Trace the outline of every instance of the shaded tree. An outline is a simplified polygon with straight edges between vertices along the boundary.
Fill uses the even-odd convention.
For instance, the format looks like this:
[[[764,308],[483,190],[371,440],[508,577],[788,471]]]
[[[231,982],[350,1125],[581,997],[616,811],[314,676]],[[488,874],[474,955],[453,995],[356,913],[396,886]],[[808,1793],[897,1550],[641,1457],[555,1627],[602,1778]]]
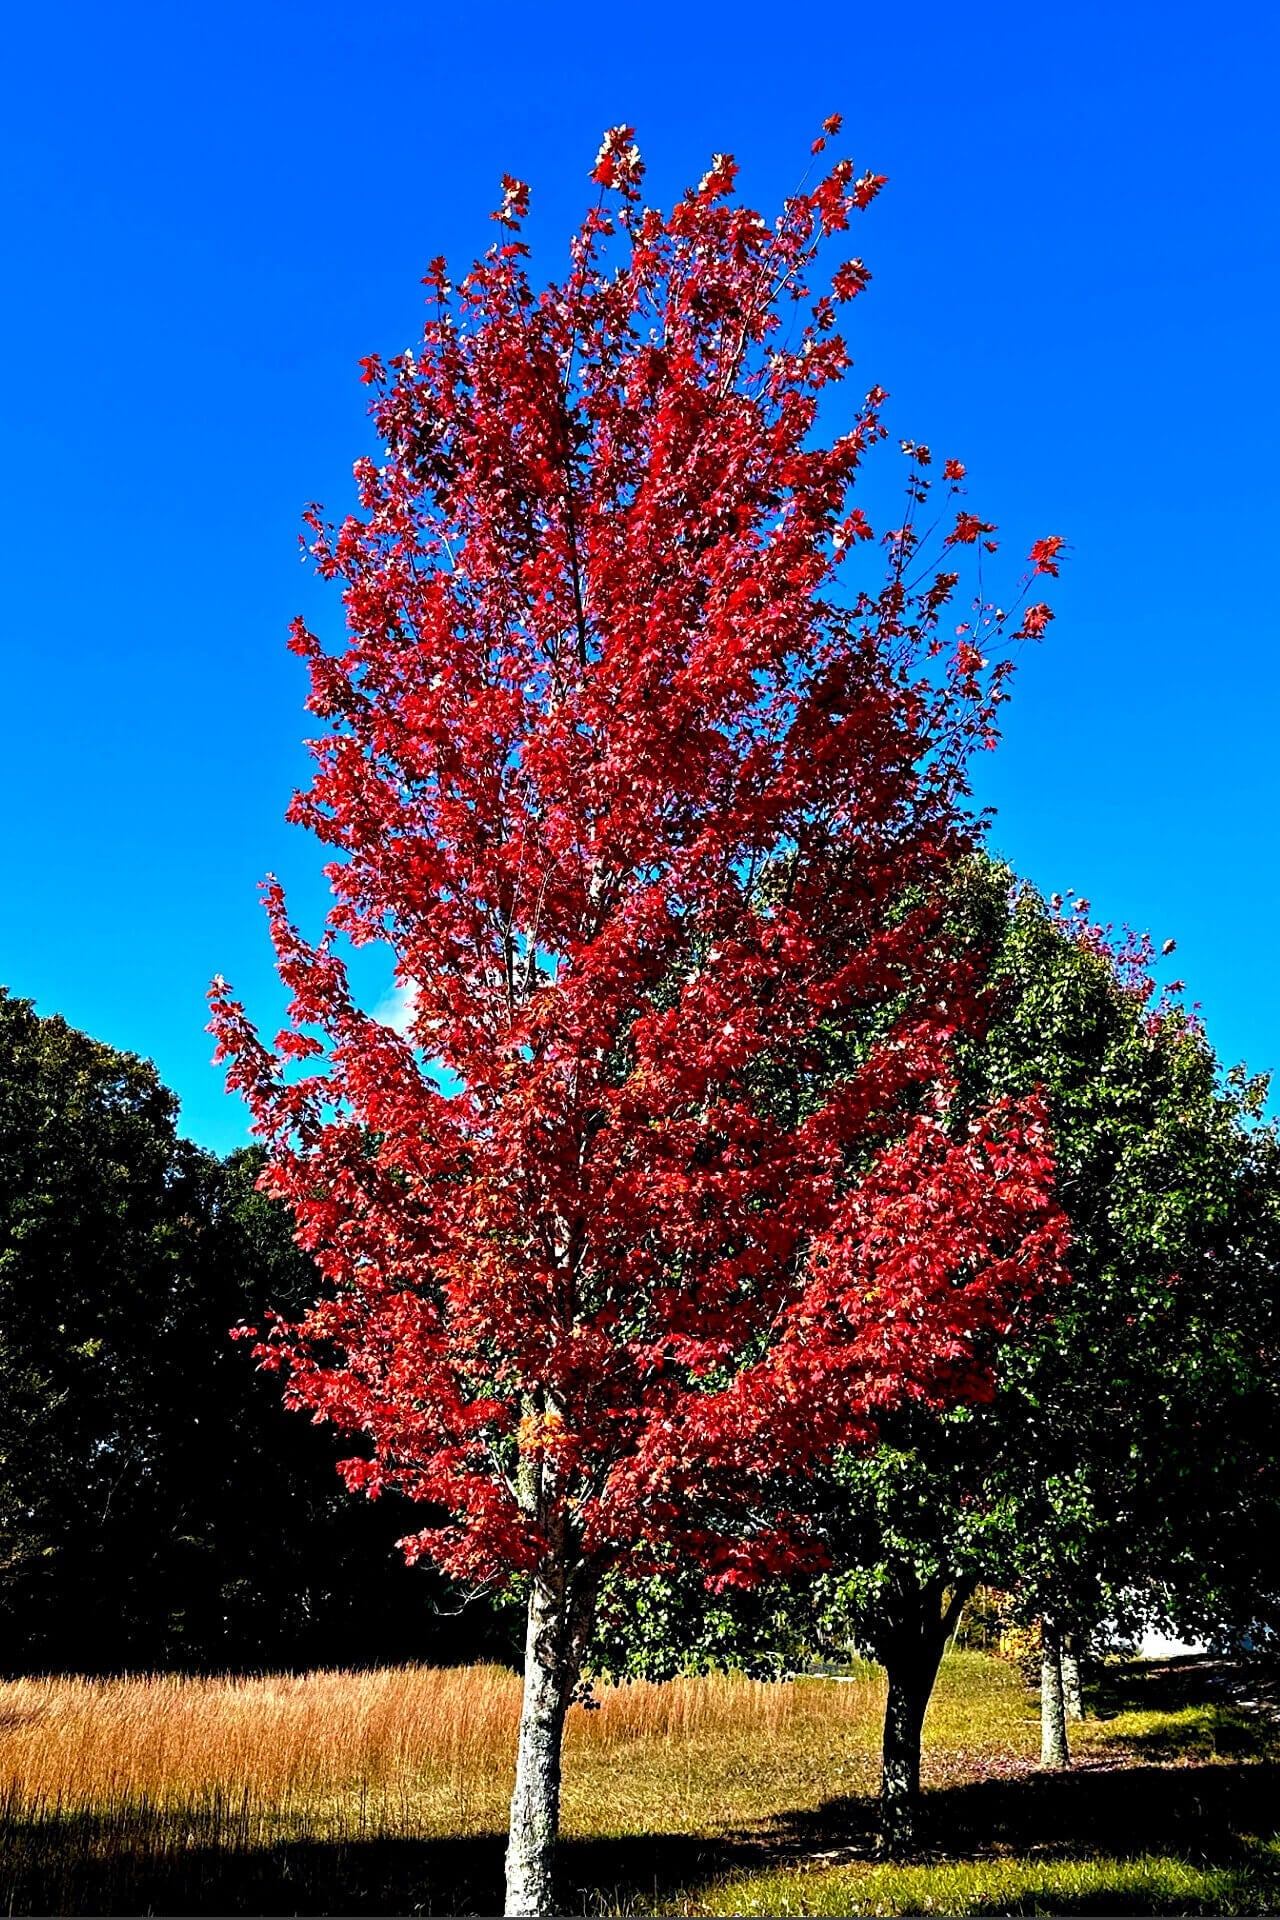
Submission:
[[[0,1305],[5,1369],[5,1499],[9,1514],[6,1595],[10,1615],[20,1618],[27,1657],[41,1658],[67,1629],[69,1615],[81,1616],[90,1635],[129,1614],[136,1584],[122,1572],[144,1549],[136,1541],[117,1555],[105,1543],[121,1539],[145,1504],[164,1447],[150,1388],[169,1317],[174,1246],[173,1191],[184,1175],[174,1128],[176,1104],[147,1063],[96,1042],[56,1018],[41,1020],[28,1002],[0,995]]]
[[[315,1291],[315,1267],[293,1244],[291,1219],[255,1189],[264,1156],[255,1147],[220,1162],[177,1135],[177,1103],[150,1066],[0,992],[0,1607],[5,1627],[2,1661],[10,1670],[236,1666],[453,1657],[513,1650],[504,1623],[487,1610],[457,1618],[460,1601],[437,1576],[406,1570],[373,1513],[351,1508],[336,1478],[332,1437],[287,1419],[268,1383],[248,1372],[229,1338],[230,1326],[271,1300],[300,1306]]]
[[[1071,1225],[1070,1284],[1021,1319],[996,1360],[997,1393],[990,1403],[935,1415],[917,1408],[893,1416],[876,1451],[844,1463],[827,1522],[834,1567],[819,1588],[826,1632],[844,1632],[885,1664],[890,1678],[881,1821],[891,1847],[913,1841],[921,1725],[942,1650],[968,1595],[979,1582],[1009,1590],[1020,1618],[1042,1621],[1045,1764],[1068,1763],[1063,1647],[1075,1653],[1104,1618],[1135,1626],[1148,1616],[1194,1631],[1275,1588],[1264,1564],[1276,1516],[1276,1222],[1279,1197],[1273,1132],[1256,1125],[1264,1088],[1239,1073],[1222,1077],[1202,1029],[1172,1002],[1154,1006],[1144,943],[1111,944],[1080,907],[1063,912],[999,869],[970,864],[963,877],[957,910],[991,951],[992,1022],[980,1043],[965,1043],[964,1083],[973,1100],[1043,1086],[1055,1141],[1060,1195]]]

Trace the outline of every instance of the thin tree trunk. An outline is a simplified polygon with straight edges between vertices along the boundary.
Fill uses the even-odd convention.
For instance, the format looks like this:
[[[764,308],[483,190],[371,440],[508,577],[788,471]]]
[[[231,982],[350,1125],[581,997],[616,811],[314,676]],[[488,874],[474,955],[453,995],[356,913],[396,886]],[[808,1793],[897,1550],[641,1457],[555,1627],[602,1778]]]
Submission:
[[[1086,1636],[1075,1631],[1062,1635],[1061,1666],[1066,1720],[1079,1722],[1084,1719],[1082,1691],[1081,1666],[1086,1644]]]
[[[1055,1623],[1046,1618],[1042,1623],[1041,1714],[1042,1739],[1041,1765],[1048,1768],[1065,1769],[1070,1765],[1067,1737],[1061,1651],[1061,1635]]]
[[[554,1896],[554,1863],[559,1824],[562,1738],[566,1711],[579,1676],[583,1652],[590,1627],[594,1591],[580,1573],[576,1585],[566,1578],[562,1566],[544,1562],[534,1577],[529,1599],[522,1709],[506,1859],[506,1898],[504,1911],[507,1916],[545,1916],[558,1912]]]

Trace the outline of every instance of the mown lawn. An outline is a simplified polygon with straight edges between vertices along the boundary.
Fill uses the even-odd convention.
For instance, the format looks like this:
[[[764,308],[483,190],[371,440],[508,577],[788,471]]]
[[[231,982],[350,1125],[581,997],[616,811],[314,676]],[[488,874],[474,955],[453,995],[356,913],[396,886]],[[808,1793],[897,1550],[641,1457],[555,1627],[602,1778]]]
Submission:
[[[1110,1674],[1097,1699],[1098,1717],[1076,1731],[1077,1768],[1067,1777],[1039,1773],[1037,1701],[1010,1668],[977,1654],[948,1659],[927,1728],[927,1815],[921,1859],[903,1867],[876,1862],[871,1818],[882,1681],[869,1667],[848,1680],[767,1685],[723,1677],[604,1691],[597,1711],[573,1710],[566,1749],[564,1899],[567,1912],[684,1914],[1251,1913],[1280,1907],[1276,1741],[1264,1722],[1214,1696],[1206,1668],[1129,1667]],[[0,1686],[0,1913],[489,1913],[500,1907],[503,1828],[518,1705],[518,1682],[496,1667],[223,1680],[21,1681]]]

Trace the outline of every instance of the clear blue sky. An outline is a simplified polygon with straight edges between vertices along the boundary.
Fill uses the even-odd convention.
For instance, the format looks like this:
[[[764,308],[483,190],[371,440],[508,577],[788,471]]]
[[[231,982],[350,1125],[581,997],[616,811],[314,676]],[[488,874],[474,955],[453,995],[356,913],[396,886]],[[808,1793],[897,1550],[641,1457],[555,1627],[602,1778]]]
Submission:
[[[409,345],[419,325],[421,268],[439,250],[461,263],[489,241],[497,175],[506,168],[533,181],[538,263],[556,274],[604,126],[634,122],[657,196],[699,176],[712,149],[738,154],[745,193],[768,208],[796,182],[818,120],[842,109],[856,160],[892,177],[858,237],[876,280],[854,312],[858,374],[891,390],[893,428],[967,461],[974,504],[1002,523],[1018,553],[1035,533],[1062,532],[1073,547],[1049,641],[1024,660],[1002,750],[982,766],[982,797],[1000,809],[993,844],[1042,887],[1085,891],[1100,915],[1179,940],[1176,961],[1223,1057],[1280,1068],[1276,822],[1280,680],[1274,564],[1277,505],[1277,11],[1162,4],[794,6],[414,4],[84,5],[11,9],[4,44],[3,462],[6,864],[0,896],[0,981],[108,1041],[155,1058],[194,1137],[222,1150],[245,1135],[210,1063],[202,993],[218,970],[269,1020],[279,1008],[254,887],[268,867],[283,873],[309,922],[319,910],[318,852],[280,818],[304,764],[301,671],[283,649],[286,620],[299,609],[332,626],[330,603],[297,561],[298,509],[313,497],[343,508],[365,435],[357,356]]]

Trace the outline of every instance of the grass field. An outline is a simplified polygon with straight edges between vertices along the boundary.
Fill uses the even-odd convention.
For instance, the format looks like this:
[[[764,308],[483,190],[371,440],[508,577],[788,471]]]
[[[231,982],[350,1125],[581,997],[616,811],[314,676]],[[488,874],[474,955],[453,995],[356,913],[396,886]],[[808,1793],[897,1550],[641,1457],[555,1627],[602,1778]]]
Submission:
[[[947,1660],[926,1731],[927,1839],[920,1863],[889,1867],[873,1859],[871,1820],[882,1682],[870,1667],[849,1680],[767,1685],[723,1676],[603,1691],[597,1711],[573,1710],[566,1738],[564,1886],[568,1911],[778,1914],[1260,1912],[1280,1906],[1276,1752],[1267,1726],[1206,1694],[1203,1670],[1133,1666],[1111,1674],[1076,1742],[1078,1767],[1064,1778],[1039,1773],[1036,1700],[1010,1668],[977,1654]],[[19,1681],[0,1686],[0,1913],[378,1913],[494,1911],[500,1904],[501,1852],[520,1689],[512,1674],[491,1667],[214,1680]]]

